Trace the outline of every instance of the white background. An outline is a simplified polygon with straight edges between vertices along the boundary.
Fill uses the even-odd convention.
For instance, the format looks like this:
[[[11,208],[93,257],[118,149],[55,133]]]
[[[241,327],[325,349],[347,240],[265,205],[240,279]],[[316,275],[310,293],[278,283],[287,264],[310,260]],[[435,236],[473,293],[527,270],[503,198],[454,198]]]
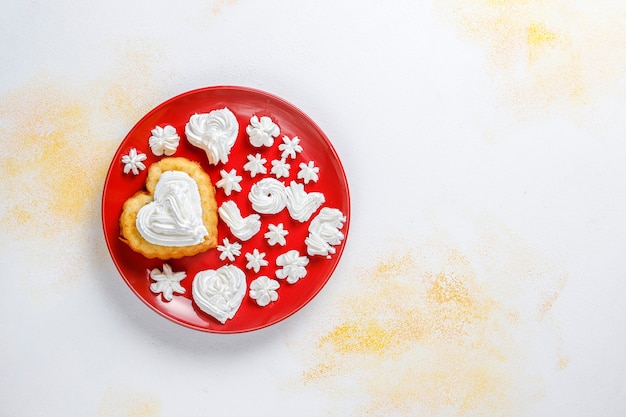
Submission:
[[[346,416],[556,416],[622,416],[626,410],[626,304],[623,300],[626,274],[625,168],[626,152],[626,7],[621,0],[543,2],[536,0],[327,1],[182,0],[177,2],[9,1],[0,17],[1,220],[0,413],[4,416]],[[123,283],[106,252],[100,224],[100,196],[106,170],[117,145],[142,115],[163,101],[184,91],[211,85],[240,85],[268,91],[298,106],[321,126],[339,153],[349,181],[353,208],[347,247],[337,270],[323,291],[297,315],[264,330],[238,335],[205,334],[173,324],[145,307]],[[472,271],[468,295],[482,311],[471,320],[436,314],[461,311],[459,305],[432,305],[421,299],[393,301],[402,282],[423,296],[437,274],[454,274],[461,269]],[[380,331],[358,346],[341,336],[347,322],[364,331],[371,315],[391,327],[412,310],[426,327],[465,325],[462,335],[443,332],[420,338],[392,332],[391,343],[378,350]],[[473,373],[455,363],[477,365]],[[315,374],[323,363],[332,372]]]

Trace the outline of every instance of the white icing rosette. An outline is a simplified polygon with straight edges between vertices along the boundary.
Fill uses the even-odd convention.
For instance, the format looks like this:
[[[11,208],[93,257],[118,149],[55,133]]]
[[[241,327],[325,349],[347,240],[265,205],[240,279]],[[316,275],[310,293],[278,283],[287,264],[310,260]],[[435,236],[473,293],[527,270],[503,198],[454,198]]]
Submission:
[[[265,214],[275,214],[283,210],[287,204],[287,199],[285,191],[285,186],[282,182],[272,178],[264,178],[252,186],[248,196],[249,200],[252,204],[253,209],[258,213]]]
[[[310,260],[305,256],[301,256],[298,250],[291,250],[277,257],[276,264],[282,268],[276,271],[276,277],[280,279],[285,279],[289,284],[293,284],[306,276],[307,272],[306,267]]]
[[[278,295],[277,291],[280,286],[279,282],[266,276],[261,276],[251,282],[249,293],[250,297],[256,301],[257,305],[264,307],[278,299]]]
[[[156,126],[151,132],[151,136],[149,139],[149,145],[154,155],[159,156],[165,155],[170,156],[175,153],[179,145],[180,138],[175,128],[169,124],[164,127]]]
[[[187,139],[191,144],[204,150],[210,163],[214,165],[227,162],[231,150],[236,140],[239,129],[239,125],[235,116],[227,107],[219,110],[214,110],[209,113],[195,114],[191,116],[189,121],[186,125],[185,132]]]
[[[259,147],[264,146],[268,147],[272,146],[274,142],[274,138],[280,134],[280,128],[273,122],[271,118],[267,116],[262,116],[260,119],[255,115],[250,118],[250,124],[247,126],[246,131],[249,136],[250,142],[254,147]]]
[[[202,311],[217,319],[220,323],[224,324],[228,319],[232,319],[238,310],[246,293],[247,288],[245,274],[242,270],[233,265],[227,265],[215,270],[206,270],[198,272],[194,278],[192,285],[192,296],[195,303]]]

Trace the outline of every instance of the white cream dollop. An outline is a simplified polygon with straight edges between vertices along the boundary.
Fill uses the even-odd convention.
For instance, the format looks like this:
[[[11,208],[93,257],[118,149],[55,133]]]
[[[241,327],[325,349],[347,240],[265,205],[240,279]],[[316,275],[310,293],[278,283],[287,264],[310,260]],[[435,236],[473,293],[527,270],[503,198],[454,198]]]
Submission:
[[[341,243],[344,238],[344,234],[340,230],[344,225],[346,218],[341,211],[335,208],[324,207],[316,217],[311,222],[308,229],[309,233],[305,241],[307,248],[307,253],[312,256],[319,255],[328,257],[336,252],[335,246]]]
[[[239,129],[239,125],[235,116],[227,107],[219,110],[214,110],[209,113],[196,114],[192,115],[185,128],[185,133],[188,141],[193,145],[202,149],[206,152],[209,162],[214,165],[220,162],[225,164],[228,160],[228,157],[237,137]]]
[[[206,270],[198,272],[195,276],[192,285],[192,296],[195,303],[201,310],[217,319],[220,323],[224,324],[228,319],[232,319],[238,310],[246,293],[246,280],[245,273],[240,269],[233,265],[226,265],[214,270]]]
[[[175,128],[169,124],[164,127],[156,126],[151,132],[151,136],[149,139],[149,145],[154,155],[159,156],[165,155],[170,156],[174,154],[179,144],[180,138]]]
[[[156,245],[177,247],[195,245],[203,242],[208,233],[202,219],[202,206],[197,184],[187,173],[180,171],[166,171],[161,174],[154,190],[154,200],[141,208],[138,212],[136,222],[136,227],[143,238],[147,241]]]
[[[293,284],[306,276],[307,272],[306,267],[310,260],[305,256],[301,256],[298,250],[291,250],[278,256],[275,263],[283,268],[276,271],[276,277],[280,279],[285,279],[289,284]]]
[[[249,136],[250,142],[253,146],[258,147],[264,146],[268,147],[272,146],[274,142],[274,138],[280,134],[280,128],[273,122],[271,118],[267,116],[262,116],[260,119],[255,115],[250,118],[250,124],[246,127],[246,131]]]
[[[325,201],[324,194],[319,192],[311,192],[307,193],[304,189],[304,185],[293,181],[285,189],[287,200],[287,208],[292,218],[302,223],[308,221],[313,214]]]
[[[244,218],[242,216],[239,208],[234,201],[226,201],[219,207],[218,212],[221,219],[227,224],[230,229],[232,234],[238,238],[244,241],[248,240],[259,232],[261,228],[260,216],[257,214],[251,214]]]
[[[265,307],[271,302],[278,300],[278,293],[277,291],[280,286],[279,282],[266,276],[261,276],[251,282],[249,293],[250,297],[255,300],[260,307]]]
[[[248,196],[249,200],[252,204],[253,209],[257,212],[263,214],[275,214],[283,210],[287,204],[287,197],[285,191],[285,185],[280,181],[273,178],[264,178],[252,186]]]

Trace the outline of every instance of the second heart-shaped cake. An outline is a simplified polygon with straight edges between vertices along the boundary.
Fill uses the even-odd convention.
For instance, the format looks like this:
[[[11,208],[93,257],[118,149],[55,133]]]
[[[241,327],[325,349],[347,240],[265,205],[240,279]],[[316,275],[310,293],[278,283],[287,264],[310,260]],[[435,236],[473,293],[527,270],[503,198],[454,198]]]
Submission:
[[[149,258],[174,259],[197,254],[217,246],[217,206],[214,187],[207,173],[197,163],[184,158],[163,158],[150,166],[146,182],[146,191],[140,191],[131,197],[124,203],[120,221],[121,238],[135,251]]]

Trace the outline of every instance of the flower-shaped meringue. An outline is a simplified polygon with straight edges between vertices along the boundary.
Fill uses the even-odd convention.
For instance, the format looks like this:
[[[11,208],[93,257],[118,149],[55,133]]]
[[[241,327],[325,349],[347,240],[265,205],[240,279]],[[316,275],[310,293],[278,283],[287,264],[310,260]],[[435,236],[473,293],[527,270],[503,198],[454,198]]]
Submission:
[[[222,253],[220,253],[219,258],[223,260],[227,259],[232,262],[235,260],[235,257],[240,255],[242,246],[239,242],[229,242],[228,238],[223,238],[223,244],[217,246],[217,250]]]
[[[124,174],[128,174],[131,170],[134,175],[138,175],[140,171],[145,169],[146,167],[143,162],[147,159],[146,155],[142,153],[138,153],[135,148],[131,148],[127,155],[122,156],[121,160],[125,165],[123,170]]]
[[[216,182],[216,186],[223,189],[226,195],[229,196],[234,191],[239,192],[243,189],[239,183],[243,180],[241,176],[237,175],[236,169],[232,169],[228,172],[224,170],[220,170],[221,179]]]
[[[185,294],[185,289],[181,286],[180,281],[186,277],[186,272],[173,272],[172,268],[168,264],[164,264],[162,271],[156,268],[150,271],[150,278],[155,281],[155,282],[150,285],[150,290],[156,294],[162,294],[163,299],[170,302],[173,298],[174,293],[181,294]]]
[[[289,176],[290,164],[286,163],[285,159],[281,159],[279,160],[274,160],[271,162],[272,166],[271,170],[271,174],[275,175],[277,179],[281,178],[282,177],[287,177]]]
[[[280,134],[280,128],[273,122],[271,118],[267,116],[262,116],[260,119],[255,115],[250,118],[250,124],[247,126],[246,131],[249,136],[251,144],[256,147],[264,146],[268,147],[272,146],[274,142],[274,138]]]
[[[250,172],[251,177],[255,177],[258,174],[267,174],[267,168],[265,167],[266,159],[261,157],[262,156],[258,153],[255,155],[248,155],[247,157],[248,161],[243,167],[244,170]]]
[[[310,260],[305,256],[301,256],[297,250],[291,250],[277,257],[276,262],[277,266],[282,266],[282,268],[276,271],[276,277],[280,279],[286,279],[289,284],[293,284],[307,275],[306,267]]]
[[[261,276],[251,282],[249,293],[250,297],[254,299],[259,306],[263,307],[267,306],[271,302],[276,301],[278,298],[277,290],[280,286],[279,282],[266,276]]]
[[[156,126],[151,132],[151,136],[149,139],[149,145],[154,155],[159,156],[165,155],[170,156],[174,154],[180,142],[180,138],[175,128],[169,124],[164,127]]]
[[[299,145],[300,139],[296,136],[291,139],[284,135],[282,139],[284,143],[279,145],[279,150],[282,151],[281,158],[285,159],[288,157],[294,159],[296,158],[296,154],[302,152],[303,148]]]
[[[246,253],[245,256],[247,260],[246,268],[254,270],[254,272],[259,272],[260,268],[269,264],[264,258],[266,254],[257,250],[259,249],[254,249],[252,253]]]
[[[279,225],[269,224],[268,228],[268,232],[265,233],[264,236],[268,240],[268,244],[272,246],[278,244],[282,246],[286,246],[286,241],[285,237],[289,232],[285,230],[283,224],[279,223]]]
[[[297,175],[297,178],[303,180],[305,184],[307,184],[312,181],[317,182],[319,178],[319,168],[315,166],[313,161],[310,161],[306,164],[301,162],[299,165],[300,170]]]

